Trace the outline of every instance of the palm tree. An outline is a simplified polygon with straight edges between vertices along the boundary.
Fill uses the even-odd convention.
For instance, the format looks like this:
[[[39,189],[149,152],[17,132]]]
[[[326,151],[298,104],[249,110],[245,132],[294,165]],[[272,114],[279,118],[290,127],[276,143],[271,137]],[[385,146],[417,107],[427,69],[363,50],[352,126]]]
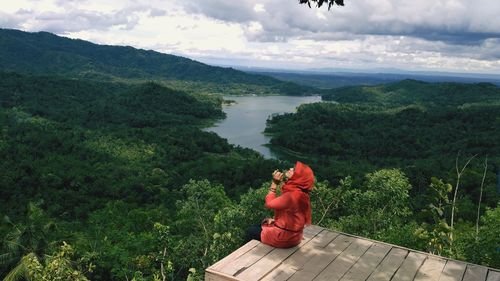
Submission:
[[[28,253],[22,257],[16,266],[12,269],[9,272],[4,278],[3,281],[15,281],[20,279],[29,280],[38,280],[37,276],[43,268],[38,259],[34,253]]]
[[[48,237],[50,233],[55,227],[54,223],[37,204],[31,203],[28,206],[28,213],[24,224],[16,224],[11,221],[9,217],[5,216],[3,221],[10,226],[11,230],[7,233],[3,239],[0,255],[0,273],[4,274],[8,271],[4,280],[17,280],[23,277],[28,280],[31,280],[29,269],[32,268],[35,259],[40,265],[39,261],[44,259],[44,255],[48,247]]]

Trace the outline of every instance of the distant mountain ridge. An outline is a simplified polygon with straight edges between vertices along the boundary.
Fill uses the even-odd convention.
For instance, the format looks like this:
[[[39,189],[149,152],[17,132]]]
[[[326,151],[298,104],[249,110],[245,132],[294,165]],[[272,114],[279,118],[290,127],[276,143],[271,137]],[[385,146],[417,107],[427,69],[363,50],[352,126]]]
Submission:
[[[374,85],[386,83],[391,83],[407,79],[411,79],[428,82],[445,82],[468,83],[473,83],[488,82],[500,86],[500,75],[472,74],[468,75],[466,74],[439,72],[432,73],[428,72],[389,73],[389,72],[372,73],[360,71],[361,72],[334,72],[328,73],[324,72],[302,71],[273,70],[245,68],[237,68],[247,72],[271,76],[280,80],[293,82],[301,85],[314,87],[324,89],[336,88],[348,86],[367,85]]]
[[[5,29],[0,29],[0,70],[34,74],[59,75],[76,78],[101,80],[124,79],[164,79],[222,84],[234,84],[255,85],[265,87],[267,91],[275,91],[279,94],[301,95],[315,92],[312,88],[301,86],[288,82],[284,82],[274,78],[262,75],[248,73],[230,68],[226,68],[207,65],[184,57],[160,53],[155,51],[138,49],[128,46],[119,46],[99,45],[87,41],[62,37],[46,32],[31,33],[17,30]]]
[[[450,106],[456,106],[478,104],[500,104],[500,88],[491,83],[480,83],[468,84],[448,82],[432,83],[409,79],[397,82],[372,86],[350,86],[326,90],[321,99],[343,103],[370,104],[389,105],[387,104],[398,105],[420,104]]]

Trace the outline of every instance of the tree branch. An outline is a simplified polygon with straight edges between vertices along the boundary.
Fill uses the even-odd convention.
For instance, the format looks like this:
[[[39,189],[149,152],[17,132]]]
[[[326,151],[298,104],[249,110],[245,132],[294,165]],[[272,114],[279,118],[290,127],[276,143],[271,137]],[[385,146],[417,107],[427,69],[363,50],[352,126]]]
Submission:
[[[324,211],[321,218],[317,224],[320,225],[322,221],[325,217],[331,207],[334,202],[335,204],[335,200],[332,200],[332,201],[327,207]],[[321,198],[320,201],[322,201]],[[324,206],[323,203],[322,205]]]
[[[476,239],[478,239],[479,231],[479,225],[480,213],[480,209],[482,198],[483,189],[486,175],[487,171],[488,163],[487,164],[488,159],[488,155],[486,155],[484,165],[483,163],[484,169],[481,185],[480,188],[480,194],[479,198],[477,214],[476,225]]]
[[[336,5],[339,6],[344,6],[344,0],[299,0],[299,3],[302,4],[307,4],[311,9],[311,2],[316,3],[317,7],[320,8],[323,4],[328,3],[328,10],[330,10],[332,6]]]
[[[450,226],[452,232],[451,233],[451,242],[453,242],[454,219],[455,208],[456,204],[456,199],[458,191],[460,180],[461,177],[464,171],[471,161],[471,160],[475,158],[478,154],[476,154],[469,158],[467,162],[465,164],[459,172],[458,164],[458,160],[460,155],[460,150],[457,154],[456,161],[456,166],[457,178],[453,199],[452,204],[452,208]]]

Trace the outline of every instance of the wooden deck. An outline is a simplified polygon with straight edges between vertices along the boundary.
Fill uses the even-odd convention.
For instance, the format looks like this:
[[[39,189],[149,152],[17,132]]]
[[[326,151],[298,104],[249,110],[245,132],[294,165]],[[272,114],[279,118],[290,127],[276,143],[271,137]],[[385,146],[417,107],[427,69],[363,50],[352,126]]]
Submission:
[[[500,281],[500,270],[449,259],[381,242],[329,230],[316,226],[308,226],[304,232],[304,239],[299,246],[287,249],[278,249],[253,240],[208,268],[205,273],[205,281],[215,281],[246,280],[250,281],[263,280],[298,280],[302,281],[317,280],[367,280],[372,281],[393,280],[402,281],[409,280],[421,281],[425,280],[448,281]]]

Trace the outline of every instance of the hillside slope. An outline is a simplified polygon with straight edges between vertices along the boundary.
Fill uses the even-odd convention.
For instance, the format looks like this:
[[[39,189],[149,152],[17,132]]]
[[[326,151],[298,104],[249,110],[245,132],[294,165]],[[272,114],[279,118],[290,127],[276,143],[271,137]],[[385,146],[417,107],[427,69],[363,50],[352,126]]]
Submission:
[[[322,96],[323,100],[336,101],[342,103],[370,104],[387,105],[399,105],[420,104],[444,106],[464,106],[478,103],[485,104],[500,104],[500,88],[493,84],[489,83],[482,83],[468,84],[447,82],[439,83],[431,83],[408,79],[397,82],[372,86],[352,86],[339,88],[330,90]]]
[[[0,29],[0,70],[37,74],[52,74],[70,77],[99,80],[122,79],[154,79],[187,81],[197,83],[211,83],[219,85],[216,90],[220,90],[220,85],[245,88],[248,90],[240,92],[244,94],[256,93],[263,94],[280,94],[297,95],[310,94],[316,92],[311,88],[302,86],[289,82],[285,82],[263,75],[250,74],[230,68],[217,67],[208,65],[183,57],[165,54],[150,50],[144,50],[126,46],[118,46],[100,45],[85,41],[66,38],[46,32],[29,33],[17,30]],[[195,88],[199,88],[198,84]]]

